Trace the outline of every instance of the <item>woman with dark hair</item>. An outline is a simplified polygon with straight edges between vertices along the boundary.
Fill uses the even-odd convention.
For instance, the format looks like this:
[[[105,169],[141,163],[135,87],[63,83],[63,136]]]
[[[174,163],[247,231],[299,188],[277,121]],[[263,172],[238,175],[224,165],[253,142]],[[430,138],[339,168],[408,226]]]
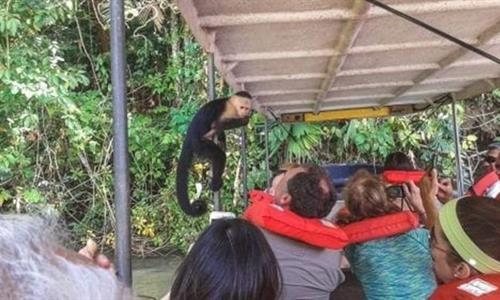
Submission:
[[[402,170],[411,171],[416,170],[416,168],[409,156],[402,152],[393,152],[387,156],[385,161],[384,164],[384,170]]]
[[[435,272],[438,280],[445,284],[438,287],[430,299],[434,300],[449,299],[500,299],[500,201],[483,197],[467,197],[450,201],[441,208],[438,220],[431,234],[431,246]]]
[[[279,298],[281,291],[281,277],[278,264],[274,255],[263,234],[257,227],[242,219],[220,219],[213,222],[201,235],[178,269],[177,274],[170,293],[170,300],[217,300],[221,299],[228,300],[251,300],[255,299],[268,300],[274,300]]]

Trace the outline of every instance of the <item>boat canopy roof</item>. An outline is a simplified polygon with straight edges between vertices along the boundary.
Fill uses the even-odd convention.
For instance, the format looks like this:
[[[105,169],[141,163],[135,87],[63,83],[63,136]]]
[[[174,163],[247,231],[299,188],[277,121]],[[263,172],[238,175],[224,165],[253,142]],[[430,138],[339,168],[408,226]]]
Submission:
[[[260,112],[272,112],[284,121],[320,121],[330,119],[345,119],[370,116],[383,116],[416,112],[450,99],[464,99],[491,90],[500,85],[500,65],[489,59],[468,50],[440,36],[364,0],[255,0],[251,1],[233,0],[178,0],[178,6],[198,42],[209,52],[213,53],[216,67],[229,85],[236,90],[248,90],[256,99]],[[500,0],[450,0],[446,1],[382,0],[385,4],[432,26],[497,57],[500,55]]]

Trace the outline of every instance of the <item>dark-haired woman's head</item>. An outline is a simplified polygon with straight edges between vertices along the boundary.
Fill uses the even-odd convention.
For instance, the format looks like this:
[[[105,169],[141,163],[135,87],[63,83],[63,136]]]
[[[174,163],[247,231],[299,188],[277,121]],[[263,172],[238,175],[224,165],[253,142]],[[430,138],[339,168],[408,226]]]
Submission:
[[[257,227],[242,219],[221,219],[213,222],[201,235],[178,269],[171,291],[171,300],[189,300],[194,299],[205,300],[228,299],[249,300],[256,299],[271,300],[278,299],[281,291],[281,278],[278,264],[274,255],[263,234]]]
[[[384,165],[384,170],[396,170],[411,171],[416,169],[410,158],[405,153],[401,152],[393,152],[387,156]]]
[[[441,208],[438,221],[432,231],[431,237],[432,253],[436,275],[441,281],[446,283],[455,279],[464,279],[479,273],[500,273],[500,201],[483,197],[467,197],[451,201]]]

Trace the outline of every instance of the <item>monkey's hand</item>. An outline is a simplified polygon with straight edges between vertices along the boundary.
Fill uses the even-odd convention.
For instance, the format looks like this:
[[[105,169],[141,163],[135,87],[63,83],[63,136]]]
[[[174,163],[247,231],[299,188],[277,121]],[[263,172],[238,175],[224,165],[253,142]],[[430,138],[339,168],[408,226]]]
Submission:
[[[208,140],[213,141],[214,138],[217,132],[217,130],[215,129],[211,129],[211,130],[204,134],[203,137],[203,138]]]

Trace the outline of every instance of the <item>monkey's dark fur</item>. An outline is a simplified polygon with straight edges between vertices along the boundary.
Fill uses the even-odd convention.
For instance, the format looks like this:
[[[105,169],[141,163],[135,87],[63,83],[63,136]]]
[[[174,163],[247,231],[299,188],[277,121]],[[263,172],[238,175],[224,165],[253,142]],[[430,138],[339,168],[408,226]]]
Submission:
[[[218,191],[222,186],[222,176],[224,171],[226,159],[225,151],[211,140],[204,137],[207,133],[213,129],[215,123],[216,134],[218,141],[221,145],[225,145],[225,137],[224,130],[245,126],[248,124],[250,116],[243,118],[236,117],[223,122],[219,121],[226,108],[229,98],[221,98],[209,102],[200,108],[192,120],[188,129],[182,148],[177,168],[176,181],[176,191],[179,204],[183,211],[187,214],[193,216],[197,216],[201,215],[207,211],[207,206],[206,202],[200,199],[191,203],[189,198],[188,189],[188,182],[189,172],[193,159],[195,155],[209,160],[212,166],[212,178],[210,188],[213,191]],[[235,95],[250,99],[252,97],[245,92],[240,92]]]

